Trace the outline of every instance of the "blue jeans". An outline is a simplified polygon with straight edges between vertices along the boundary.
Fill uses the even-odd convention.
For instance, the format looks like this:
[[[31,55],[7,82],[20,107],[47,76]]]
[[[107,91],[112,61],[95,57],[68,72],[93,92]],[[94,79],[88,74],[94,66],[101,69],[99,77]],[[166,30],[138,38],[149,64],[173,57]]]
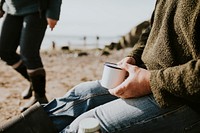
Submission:
[[[42,17],[40,17],[39,13],[31,13],[33,14],[28,14],[24,16],[16,16],[8,14],[7,13],[4,21],[3,21],[0,39],[0,58],[5,61],[8,65],[13,65],[21,60],[23,60],[24,63],[28,69],[34,69],[38,68],[43,67],[43,66],[39,52],[42,41],[44,37],[47,25],[47,22],[44,13]],[[19,45],[20,47],[20,53],[19,55],[16,51]]]
[[[93,81],[82,83],[76,86],[64,95],[63,97],[55,99],[48,104],[44,106],[45,111],[46,111],[56,127],[60,133],[73,133],[77,132],[78,126],[79,121],[87,117],[93,117],[99,120],[102,128],[102,132],[117,133],[131,133],[135,132],[142,133],[156,132],[161,133],[167,133],[171,132],[176,133],[189,132],[193,133],[196,132],[200,132],[200,115],[189,107],[185,105],[181,105],[177,107],[172,107],[163,109],[158,106],[154,99],[152,95],[145,96],[140,98],[130,99],[121,99],[114,96],[110,95],[107,89],[102,87],[98,81]]]

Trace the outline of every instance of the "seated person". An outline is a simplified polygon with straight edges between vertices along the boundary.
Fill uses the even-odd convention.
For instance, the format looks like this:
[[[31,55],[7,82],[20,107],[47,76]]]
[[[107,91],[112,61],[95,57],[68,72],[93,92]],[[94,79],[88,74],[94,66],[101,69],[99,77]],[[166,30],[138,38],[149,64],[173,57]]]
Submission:
[[[32,131],[51,133],[55,132],[66,133],[77,132],[79,121],[85,118],[90,117],[96,118],[100,123],[102,132],[116,133],[149,132],[158,133],[181,132],[200,132],[200,62],[199,58],[200,52],[200,0],[157,0],[154,12],[151,21],[151,25],[141,37],[139,42],[133,48],[132,52],[125,58],[118,62],[118,65],[128,72],[128,76],[125,81],[114,89],[107,89],[101,86],[100,81],[94,81],[82,83],[74,87],[62,97],[58,98],[43,106],[36,105],[26,111],[17,120],[3,126],[0,131],[8,133],[15,130],[21,132]],[[24,128],[16,128],[20,126]]]

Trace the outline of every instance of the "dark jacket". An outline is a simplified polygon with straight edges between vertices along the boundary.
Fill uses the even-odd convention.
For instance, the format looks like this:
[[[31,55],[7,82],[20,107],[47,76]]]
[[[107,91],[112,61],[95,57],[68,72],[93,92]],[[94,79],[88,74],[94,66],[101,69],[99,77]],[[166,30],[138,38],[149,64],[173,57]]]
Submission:
[[[31,13],[40,12],[42,10],[46,10],[46,17],[57,20],[59,20],[61,4],[62,4],[62,0],[5,0],[3,8],[6,13],[19,16],[22,15],[30,14]],[[0,0],[0,3],[3,3],[2,0]],[[48,2],[47,3],[47,4],[44,3]]]
[[[157,1],[154,13],[152,17],[151,26],[141,38],[140,42],[136,44],[129,56],[135,57],[138,65],[145,64],[146,68],[151,72],[150,83],[151,89],[157,103],[162,107],[177,105],[184,103],[187,103],[199,111],[200,105],[200,0],[157,0]]]

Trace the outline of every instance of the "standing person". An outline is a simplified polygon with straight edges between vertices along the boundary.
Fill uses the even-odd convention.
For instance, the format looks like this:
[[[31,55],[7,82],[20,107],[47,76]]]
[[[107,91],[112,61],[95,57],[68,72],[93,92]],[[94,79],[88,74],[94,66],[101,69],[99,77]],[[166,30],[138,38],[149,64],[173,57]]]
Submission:
[[[63,97],[58,98],[43,106],[36,104],[21,116],[24,118],[17,119],[13,129],[9,124],[0,129],[4,133],[8,133],[16,129],[22,132],[25,130],[16,127],[22,126],[27,128],[31,125],[26,125],[27,121],[34,123],[34,129],[42,131],[42,127],[48,127],[49,133],[59,132],[62,133],[77,133],[79,123],[83,118],[93,117],[99,120],[102,132],[117,133],[131,133],[135,132],[142,133],[167,133],[171,132],[176,133],[181,133],[185,132],[196,133],[200,132],[200,61],[199,57],[200,53],[200,0],[157,0],[156,6],[151,21],[151,25],[141,37],[139,42],[135,45],[129,56],[119,61],[119,65],[128,72],[128,76],[123,83],[115,88],[109,90],[101,86],[100,81],[92,81],[80,84],[76,86],[68,92]],[[41,120],[42,126],[39,127],[37,120]],[[40,117],[36,118],[39,113]],[[44,118],[42,120],[38,118]]]
[[[2,17],[5,12],[5,18],[3,22],[2,27],[0,39],[0,58],[13,68],[15,70],[21,74],[24,78],[30,81],[30,85],[29,89],[22,94],[24,98],[30,98],[32,95],[32,89],[35,93],[28,103],[21,107],[21,111],[23,111],[32,105],[37,101],[41,103],[47,103],[48,101],[45,95],[45,91],[46,77],[45,71],[40,55],[40,47],[44,37],[47,26],[48,24],[51,29],[53,29],[57,23],[59,19],[61,3],[61,0],[0,0],[0,16]],[[20,55],[16,51],[19,45],[20,49]]]

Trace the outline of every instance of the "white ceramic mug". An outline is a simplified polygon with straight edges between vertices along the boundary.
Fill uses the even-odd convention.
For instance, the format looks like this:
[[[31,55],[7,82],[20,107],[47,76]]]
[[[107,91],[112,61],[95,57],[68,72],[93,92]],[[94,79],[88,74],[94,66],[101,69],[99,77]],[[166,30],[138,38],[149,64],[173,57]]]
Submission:
[[[126,71],[120,68],[117,64],[106,62],[104,65],[103,76],[102,74],[101,84],[102,86],[108,89],[112,89],[121,84],[124,80],[126,75]]]

